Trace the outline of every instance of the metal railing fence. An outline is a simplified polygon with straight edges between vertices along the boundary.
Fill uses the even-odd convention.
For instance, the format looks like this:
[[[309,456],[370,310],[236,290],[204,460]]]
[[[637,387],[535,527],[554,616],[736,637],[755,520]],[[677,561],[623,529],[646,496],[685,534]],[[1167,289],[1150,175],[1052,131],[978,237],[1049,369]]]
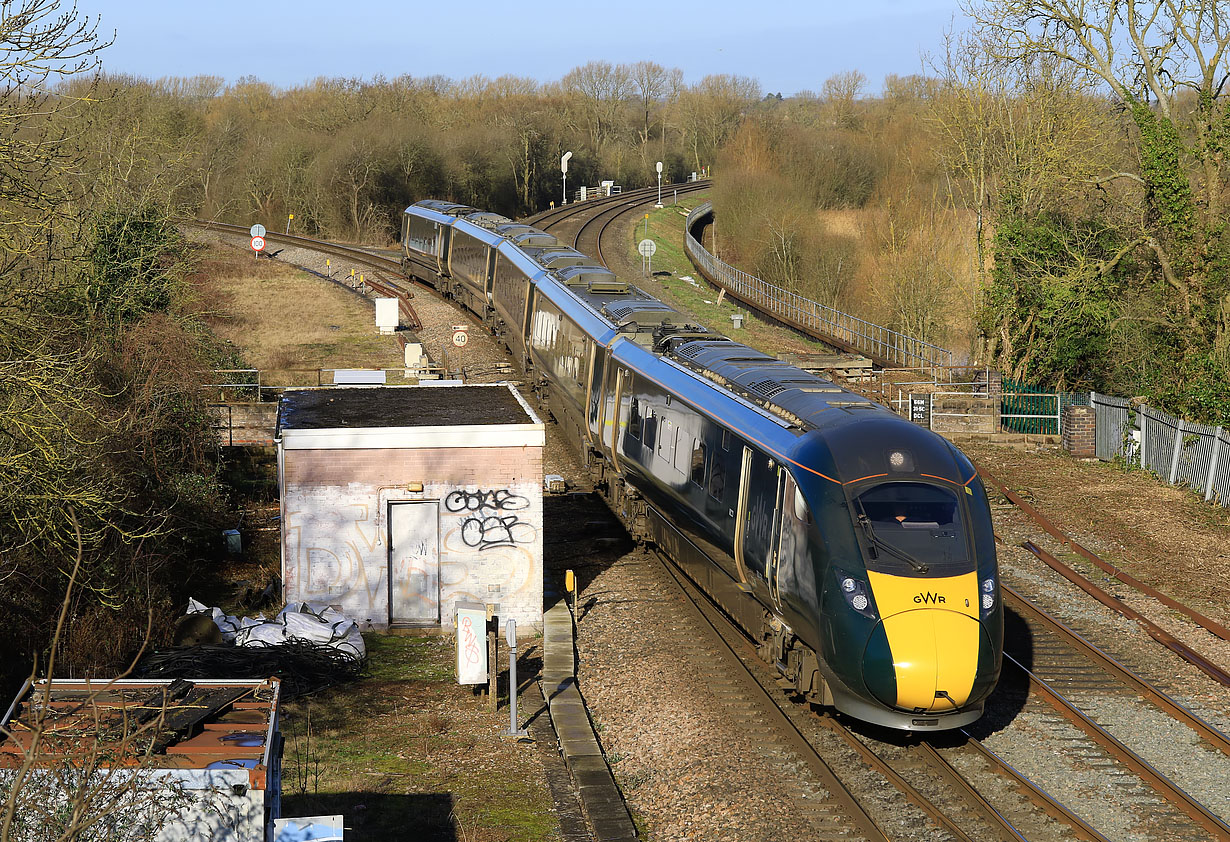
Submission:
[[[951,365],[953,360],[952,352],[933,344],[868,321],[804,297],[731,266],[710,253],[691,234],[695,221],[713,212],[710,202],[698,206],[688,215],[685,225],[685,250],[696,266],[712,281],[732,294],[778,319],[819,335],[836,339],[876,359],[900,366],[928,366]]]
[[[1204,495],[1205,501],[1214,501],[1223,506],[1230,506],[1230,438],[1224,428],[1187,421],[1143,404],[1133,407],[1129,400],[1094,393],[1090,393],[1090,402],[1095,411],[1097,458],[1106,460],[1118,458],[1152,472],[1172,484],[1184,486]]]

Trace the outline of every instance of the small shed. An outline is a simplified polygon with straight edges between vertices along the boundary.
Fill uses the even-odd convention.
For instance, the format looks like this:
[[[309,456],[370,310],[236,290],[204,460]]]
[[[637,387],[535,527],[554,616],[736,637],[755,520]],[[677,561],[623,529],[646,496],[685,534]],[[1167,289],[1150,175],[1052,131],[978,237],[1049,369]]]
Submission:
[[[457,601],[496,604],[501,620],[515,619],[520,626],[542,627],[543,554],[542,457],[545,434],[542,422],[511,385],[504,384],[287,390],[282,397],[277,433],[283,586],[286,602],[306,601],[334,605],[366,629],[452,626]]]
[[[15,839],[54,838],[60,829],[36,826],[44,821],[66,825],[76,809],[92,817],[98,838],[152,838],[157,842],[184,842],[207,839],[217,842],[266,842],[280,813],[282,742],[278,727],[280,682],[274,678],[263,680],[56,679],[26,682],[0,722],[0,790],[11,789],[14,781],[25,780],[12,795],[16,809]]]

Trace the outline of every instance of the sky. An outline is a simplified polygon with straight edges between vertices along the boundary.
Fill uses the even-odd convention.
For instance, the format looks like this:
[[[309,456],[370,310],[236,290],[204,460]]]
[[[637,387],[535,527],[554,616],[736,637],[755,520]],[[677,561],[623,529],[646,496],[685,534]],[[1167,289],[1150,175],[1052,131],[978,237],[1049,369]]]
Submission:
[[[946,29],[965,26],[958,0],[825,0],[754,3],[717,0],[707,3],[650,2],[639,0],[606,3],[564,2],[499,3],[480,0],[447,3],[412,0],[396,3],[356,0],[345,2],[220,0],[192,3],[155,3],[144,0],[78,0],[79,12],[100,19],[99,31],[116,39],[102,55],[106,71],[147,77],[217,75],[229,82],[250,75],[285,89],[321,76],[358,78],[442,75],[459,79],[478,74],[495,77],[509,73],[552,82],[587,61],[633,62],[647,59],[682,70],[690,84],[711,73],[730,73],[757,78],[765,92],[819,91],[826,77],[856,69],[868,77],[868,92],[878,92],[885,74],[907,75],[923,71],[923,54],[938,52]]]

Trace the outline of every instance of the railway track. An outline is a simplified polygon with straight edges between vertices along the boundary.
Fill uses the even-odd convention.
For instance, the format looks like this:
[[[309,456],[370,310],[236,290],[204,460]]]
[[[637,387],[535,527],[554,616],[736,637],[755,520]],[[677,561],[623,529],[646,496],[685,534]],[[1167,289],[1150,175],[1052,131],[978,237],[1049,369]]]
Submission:
[[[830,821],[834,810],[859,819],[851,825],[865,838],[910,838],[885,829],[893,823],[888,817],[876,815],[861,802],[876,802],[876,795],[851,768],[847,754],[851,752],[881,780],[888,783],[918,812],[914,820],[924,815],[949,836],[962,842],[1080,839],[1107,842],[1107,838],[968,734],[941,752],[929,742],[888,734],[879,729],[858,729],[829,714],[819,714],[776,693],[772,677],[758,659],[750,642],[670,561],[655,553],[657,560],[707,636],[703,646],[692,645],[691,660],[708,663],[700,674],[706,689],[734,711],[738,720],[756,723],[756,739],[771,743],[787,744],[794,753],[825,775],[826,807],[809,805]],[[945,757],[949,752],[976,756],[982,767],[982,777],[995,776],[1005,780],[1021,796],[1014,805],[999,808],[980,792],[986,785],[960,770]],[[819,736],[817,730],[832,735],[847,752],[845,757]],[[858,800],[858,809],[848,806],[847,797]]]
[[[551,233],[559,232],[557,236],[570,237],[574,248],[597,258],[602,265],[610,268],[609,257],[603,250],[603,239],[615,221],[644,206],[649,199],[657,199],[656,187],[636,190],[591,203],[571,206],[574,210],[566,211],[562,208],[532,217],[526,220]],[[670,186],[680,195],[686,195],[708,189],[712,183],[706,180]],[[578,229],[570,234],[560,229],[571,227],[577,216],[593,213],[583,220]]]

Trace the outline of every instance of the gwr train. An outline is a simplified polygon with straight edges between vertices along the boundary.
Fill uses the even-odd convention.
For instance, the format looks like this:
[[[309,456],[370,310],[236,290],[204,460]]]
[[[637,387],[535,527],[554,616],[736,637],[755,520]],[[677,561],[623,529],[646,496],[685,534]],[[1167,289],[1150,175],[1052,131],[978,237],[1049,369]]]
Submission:
[[[863,397],[703,327],[541,231],[463,205],[425,200],[406,209],[402,232],[405,270],[462,302],[505,341],[611,504],[634,534],[658,544],[748,632],[796,693],[865,721],[903,730],[933,731],[955,728],[977,720],[1001,670],[1003,619],[990,511],[984,489],[970,461],[949,442]]]

